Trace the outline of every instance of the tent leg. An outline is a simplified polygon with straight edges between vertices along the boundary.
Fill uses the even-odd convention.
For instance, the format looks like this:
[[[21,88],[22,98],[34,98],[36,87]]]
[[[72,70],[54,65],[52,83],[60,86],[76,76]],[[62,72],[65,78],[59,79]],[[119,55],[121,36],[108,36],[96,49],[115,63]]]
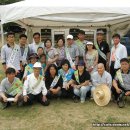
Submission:
[[[1,24],[1,37],[2,47],[4,44],[4,35],[3,28],[3,24]]]

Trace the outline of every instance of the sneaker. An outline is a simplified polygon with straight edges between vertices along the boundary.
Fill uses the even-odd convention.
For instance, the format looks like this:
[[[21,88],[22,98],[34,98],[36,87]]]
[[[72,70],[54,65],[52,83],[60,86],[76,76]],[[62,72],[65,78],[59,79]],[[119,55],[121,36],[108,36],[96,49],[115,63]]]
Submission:
[[[85,103],[85,101],[83,100],[81,100],[81,103]]]

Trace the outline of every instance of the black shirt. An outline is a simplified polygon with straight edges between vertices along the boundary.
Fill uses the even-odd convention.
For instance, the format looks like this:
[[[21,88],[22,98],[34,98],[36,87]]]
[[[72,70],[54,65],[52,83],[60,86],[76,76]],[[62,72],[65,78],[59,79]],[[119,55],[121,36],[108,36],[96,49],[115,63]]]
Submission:
[[[86,81],[91,79],[90,75],[88,71],[84,71],[81,76],[80,74],[79,76],[79,80],[80,84],[85,82]],[[78,81],[77,83],[74,73],[72,76],[72,78],[75,82],[76,81],[76,85],[79,85]]]
[[[106,55],[108,55],[106,54],[110,52],[110,51],[108,43],[106,41],[102,41],[100,44],[97,42],[100,50]],[[102,58],[99,54],[99,58],[98,63],[103,63],[106,67],[106,60],[103,59],[105,58]]]
[[[53,82],[54,78],[45,76],[45,83],[47,90],[49,90],[52,82]],[[54,88],[61,87],[62,89],[63,84],[63,80],[61,76],[60,77],[57,83],[54,87]]]

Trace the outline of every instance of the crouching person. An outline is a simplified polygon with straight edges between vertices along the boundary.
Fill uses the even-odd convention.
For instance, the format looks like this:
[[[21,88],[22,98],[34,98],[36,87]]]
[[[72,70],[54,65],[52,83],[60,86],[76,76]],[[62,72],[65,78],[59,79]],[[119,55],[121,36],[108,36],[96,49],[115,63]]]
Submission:
[[[120,62],[121,64],[121,69],[119,69],[116,73],[115,77],[113,81],[113,84],[112,91],[115,97],[116,102],[118,98],[121,93],[124,92],[124,95],[129,96],[130,96],[130,73],[129,60],[127,58],[123,58],[123,60],[122,58]]]
[[[49,105],[49,101],[48,101],[46,96],[47,92],[47,90],[45,86],[45,83],[42,76],[40,75],[40,71],[42,68],[41,63],[37,62],[36,62],[33,67],[33,71],[34,71],[32,74],[28,75],[26,81],[25,79],[24,84],[23,90],[24,102],[25,106],[26,104],[28,105],[32,105],[34,100],[36,100],[40,103],[45,106],[48,106]]]
[[[91,88],[90,83],[90,78],[91,80],[89,72],[87,72],[85,68],[85,64],[84,61],[80,60],[82,61],[79,61],[77,67],[78,65],[77,69],[78,68],[74,73],[72,76],[72,80],[71,81],[70,80],[68,84],[72,86],[73,86],[74,90],[74,94],[79,97],[80,97],[81,104],[82,103],[86,102],[85,101],[87,92],[90,91]]]
[[[18,106],[22,106],[23,100],[22,93],[23,85],[19,78],[14,77],[16,76],[16,72],[14,68],[7,68],[6,73],[6,78],[5,78],[1,81],[0,92],[0,100],[1,106],[3,109],[11,105],[11,102],[17,103]]]

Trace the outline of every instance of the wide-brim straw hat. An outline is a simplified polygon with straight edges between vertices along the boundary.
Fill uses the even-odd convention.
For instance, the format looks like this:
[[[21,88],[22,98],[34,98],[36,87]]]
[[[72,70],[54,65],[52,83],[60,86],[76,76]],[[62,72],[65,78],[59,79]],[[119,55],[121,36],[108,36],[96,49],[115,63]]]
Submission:
[[[95,101],[97,105],[102,106],[103,106],[107,105],[110,101],[111,97],[111,93],[110,89],[107,85],[104,84],[96,86],[95,91],[94,89],[93,95],[94,101]]]

